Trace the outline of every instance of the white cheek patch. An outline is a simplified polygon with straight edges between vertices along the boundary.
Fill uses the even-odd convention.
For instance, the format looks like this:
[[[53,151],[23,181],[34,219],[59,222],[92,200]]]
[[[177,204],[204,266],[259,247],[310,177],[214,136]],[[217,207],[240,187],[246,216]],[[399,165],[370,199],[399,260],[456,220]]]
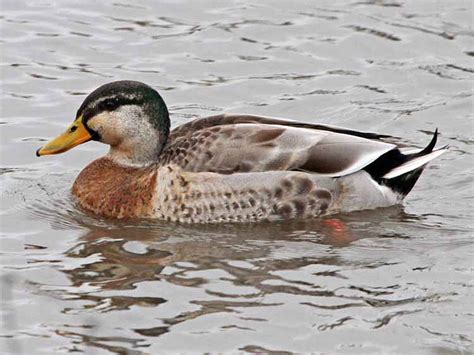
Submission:
[[[87,120],[87,126],[93,131],[98,133],[100,137],[102,142],[113,145],[118,143],[121,139],[120,132],[117,125],[117,121],[110,112],[103,112]]]

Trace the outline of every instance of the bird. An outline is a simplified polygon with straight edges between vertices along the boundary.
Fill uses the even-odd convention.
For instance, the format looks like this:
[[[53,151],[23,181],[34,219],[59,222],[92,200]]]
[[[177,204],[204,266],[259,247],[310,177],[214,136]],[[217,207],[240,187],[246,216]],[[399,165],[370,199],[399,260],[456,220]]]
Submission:
[[[391,136],[293,120],[245,114],[228,113],[195,119],[170,130],[170,117],[166,104],[158,92],[149,85],[138,81],[122,80],[104,84],[89,94],[78,109],[75,119],[65,132],[47,143],[36,152],[37,157],[61,153],[89,141],[97,141],[109,145],[110,149],[106,155],[92,162],[79,173],[72,187],[72,195],[80,208],[99,216],[115,219],[158,219],[181,223],[251,222],[301,218],[314,218],[366,209],[374,209],[399,204],[412,189],[427,163],[445,152],[448,147],[435,148],[438,134],[437,130],[426,148],[408,151],[390,140]]]

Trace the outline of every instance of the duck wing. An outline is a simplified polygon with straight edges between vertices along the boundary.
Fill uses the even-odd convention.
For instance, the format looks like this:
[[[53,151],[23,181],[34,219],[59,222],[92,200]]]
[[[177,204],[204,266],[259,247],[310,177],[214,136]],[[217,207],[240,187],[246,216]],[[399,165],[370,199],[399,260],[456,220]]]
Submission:
[[[199,118],[184,124],[173,129],[170,135],[170,141],[184,136],[188,136],[193,133],[202,129],[225,125],[249,123],[262,124],[267,124],[314,129],[316,129],[338,133],[342,133],[369,139],[381,140],[395,138],[388,135],[379,134],[371,132],[363,132],[330,125],[316,124],[296,121],[288,119],[284,119],[272,117],[260,116],[244,114],[221,114],[207,117]]]
[[[379,141],[383,136],[375,134],[348,130],[331,126],[315,125],[287,120],[247,115],[219,115],[196,120],[179,127],[171,132],[169,141],[159,158],[162,164],[173,163],[188,171],[199,172],[214,172],[224,174],[230,174],[238,172],[284,171],[297,170],[335,177],[347,175],[362,169],[390,150],[396,149],[395,145]]]

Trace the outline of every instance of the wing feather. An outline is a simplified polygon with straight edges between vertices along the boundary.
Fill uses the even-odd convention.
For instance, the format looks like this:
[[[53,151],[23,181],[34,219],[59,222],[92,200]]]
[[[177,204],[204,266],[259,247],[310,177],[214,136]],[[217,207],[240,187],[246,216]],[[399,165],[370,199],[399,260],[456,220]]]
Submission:
[[[306,128],[315,129],[347,134],[370,139],[393,139],[394,137],[388,135],[384,135],[371,132],[363,132],[330,125],[317,124],[272,117],[260,116],[244,114],[227,114],[229,113],[200,118],[181,125],[173,130],[170,137],[172,140],[182,136],[185,136],[202,129],[224,125],[248,123],[267,124]]]
[[[349,134],[347,130],[324,126],[324,129],[315,128],[320,126],[255,116],[229,115],[220,120],[214,116],[193,121],[172,131],[169,142],[159,158],[162,163],[175,163],[187,171],[200,172],[215,172],[225,174],[240,172],[253,172],[285,170],[300,170],[323,175],[336,177],[350,174],[360,170],[390,150],[395,149],[395,145],[367,138],[368,133]]]

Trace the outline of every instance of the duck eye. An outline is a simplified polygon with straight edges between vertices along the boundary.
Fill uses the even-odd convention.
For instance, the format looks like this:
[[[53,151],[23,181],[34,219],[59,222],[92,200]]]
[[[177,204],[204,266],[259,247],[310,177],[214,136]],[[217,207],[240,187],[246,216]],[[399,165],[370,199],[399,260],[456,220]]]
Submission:
[[[107,99],[102,102],[101,103],[100,105],[102,109],[109,111],[111,111],[117,108],[118,106],[118,99],[114,98],[110,99]]]

